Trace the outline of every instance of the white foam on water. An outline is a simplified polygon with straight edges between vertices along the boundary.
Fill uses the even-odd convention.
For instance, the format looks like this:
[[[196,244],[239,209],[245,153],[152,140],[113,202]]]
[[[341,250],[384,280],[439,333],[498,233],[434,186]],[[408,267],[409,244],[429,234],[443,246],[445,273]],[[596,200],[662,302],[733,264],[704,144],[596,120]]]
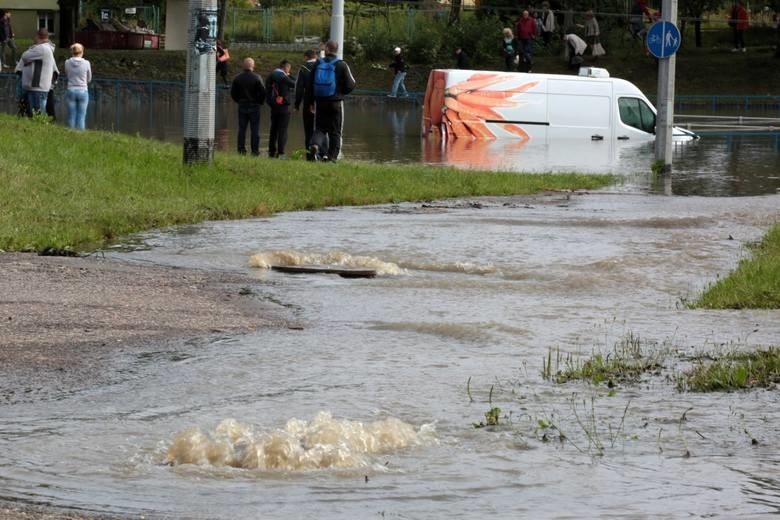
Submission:
[[[374,257],[364,256],[355,256],[342,251],[332,251],[324,253],[303,252],[292,250],[273,250],[254,253],[249,260],[249,265],[256,268],[269,269],[274,265],[290,266],[309,265],[327,265],[351,268],[373,269],[381,276],[388,276],[404,274],[405,270],[393,262],[386,262]]]
[[[212,433],[205,433],[197,426],[176,433],[167,450],[166,462],[172,465],[187,464],[248,469],[291,471],[301,471],[333,468],[338,470],[371,466],[374,462],[371,455],[389,453],[436,441],[434,425],[422,425],[419,429],[397,418],[389,418],[368,423],[335,418],[328,412],[319,412],[311,421],[290,419],[284,428],[268,432],[257,432],[252,426],[233,419],[223,419]]]
[[[494,265],[490,264],[483,265],[472,262],[464,262],[460,261],[454,262],[426,262],[410,260],[401,263],[402,267],[407,269],[425,271],[448,273],[456,273],[482,275],[497,273],[498,269]]]

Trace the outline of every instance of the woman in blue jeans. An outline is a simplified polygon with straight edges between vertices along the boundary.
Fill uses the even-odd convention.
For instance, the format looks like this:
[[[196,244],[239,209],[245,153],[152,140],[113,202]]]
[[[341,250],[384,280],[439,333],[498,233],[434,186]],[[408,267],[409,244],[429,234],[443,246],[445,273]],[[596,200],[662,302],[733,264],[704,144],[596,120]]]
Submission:
[[[85,124],[87,109],[89,101],[88,85],[92,79],[91,63],[83,58],[84,48],[80,43],[75,43],[70,46],[71,56],[65,63],[65,69],[67,80],[67,87],[68,127],[81,130],[85,129]]]

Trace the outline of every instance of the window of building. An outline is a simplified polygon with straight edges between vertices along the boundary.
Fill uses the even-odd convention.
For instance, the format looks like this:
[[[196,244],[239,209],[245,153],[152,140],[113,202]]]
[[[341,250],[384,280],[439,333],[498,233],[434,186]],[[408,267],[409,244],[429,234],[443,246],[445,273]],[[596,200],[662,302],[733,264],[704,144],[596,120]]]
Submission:
[[[54,20],[55,11],[38,11],[38,29],[46,28],[50,34],[53,34],[55,29]]]

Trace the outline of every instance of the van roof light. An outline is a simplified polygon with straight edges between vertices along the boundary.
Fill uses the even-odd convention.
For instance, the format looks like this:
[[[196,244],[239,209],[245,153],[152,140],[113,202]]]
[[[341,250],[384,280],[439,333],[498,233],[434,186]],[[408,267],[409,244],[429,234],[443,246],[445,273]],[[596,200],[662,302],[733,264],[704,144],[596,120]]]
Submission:
[[[595,78],[610,78],[609,72],[603,68],[593,67],[580,67],[578,76],[581,76]]]

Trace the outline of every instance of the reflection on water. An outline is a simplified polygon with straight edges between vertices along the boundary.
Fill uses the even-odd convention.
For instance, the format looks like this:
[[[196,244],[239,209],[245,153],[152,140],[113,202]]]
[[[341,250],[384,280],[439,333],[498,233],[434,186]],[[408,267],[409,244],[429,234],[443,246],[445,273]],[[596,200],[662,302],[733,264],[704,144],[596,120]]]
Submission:
[[[360,98],[352,96],[347,102],[344,135],[344,155],[350,159],[383,162],[421,162],[479,169],[542,172],[552,171],[609,172],[620,175],[622,190],[684,195],[718,196],[722,195],[743,196],[779,193],[780,184],[780,133],[761,135],[704,136],[699,142],[675,144],[673,175],[666,179],[654,179],[650,172],[654,157],[652,143],[589,141],[583,142],[565,141],[529,142],[505,140],[492,141],[459,139],[445,144],[434,138],[421,139],[421,110],[419,106],[377,98]],[[158,84],[150,91],[142,85],[106,82],[99,85],[88,113],[87,127],[142,135],[175,143],[182,143],[182,104],[177,88]],[[217,97],[215,145],[218,151],[230,153],[236,148],[236,110],[225,89],[219,89]],[[289,146],[291,151],[303,149],[303,132],[300,114],[294,114],[291,121]],[[4,84],[5,111],[14,112],[9,79],[6,75],[0,82]],[[261,119],[261,150],[266,148],[269,118],[266,110]],[[65,107],[61,102],[58,107],[59,121],[65,120]]]

